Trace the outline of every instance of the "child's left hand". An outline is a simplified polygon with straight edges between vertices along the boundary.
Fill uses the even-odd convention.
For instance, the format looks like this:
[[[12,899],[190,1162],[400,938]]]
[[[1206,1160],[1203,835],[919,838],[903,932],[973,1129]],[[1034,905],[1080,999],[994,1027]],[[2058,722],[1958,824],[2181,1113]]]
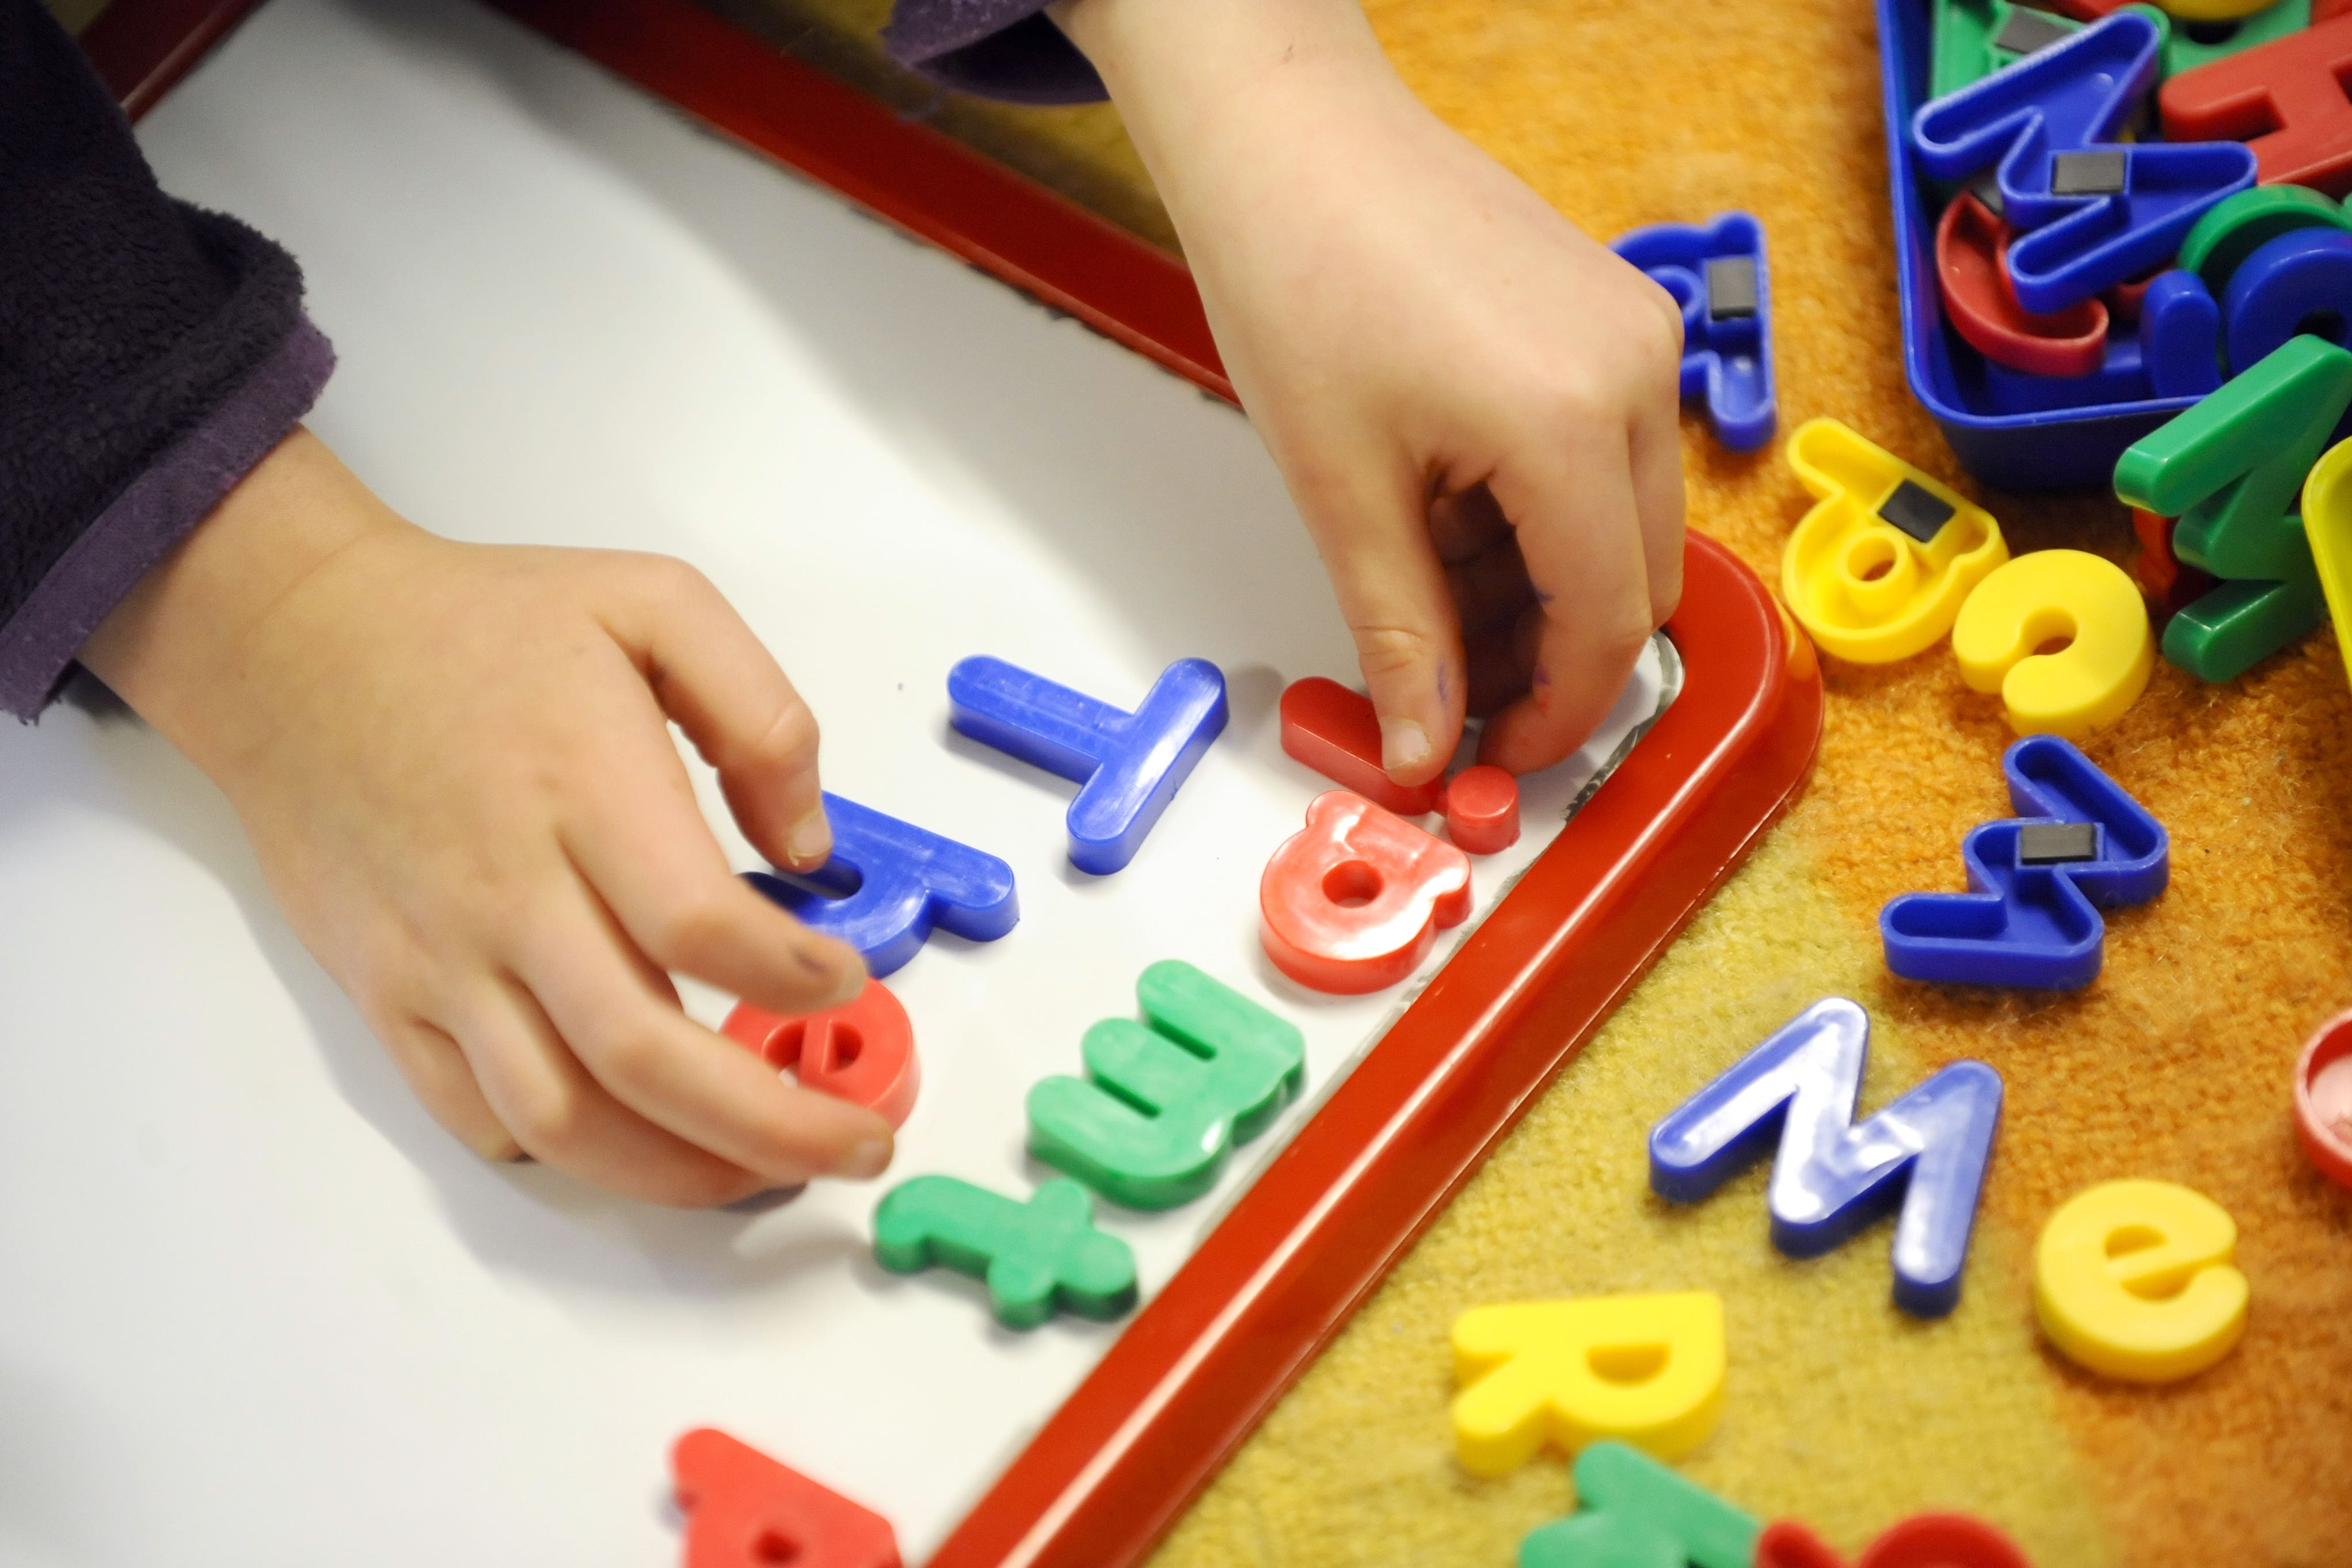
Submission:
[[[1667,293],[1570,224],[1521,182],[1430,114],[1395,78],[1354,0],[1066,0],[1055,17],[1101,69],[1182,237],[1229,374],[1285,477],[1329,572],[1382,725],[1386,769],[1402,783],[1425,781],[1446,766],[1468,714],[1493,712],[1480,742],[1481,758],[1522,773],[1559,762],[1598,726],[1680,595],[1684,506],[1678,413],[1679,310]]]

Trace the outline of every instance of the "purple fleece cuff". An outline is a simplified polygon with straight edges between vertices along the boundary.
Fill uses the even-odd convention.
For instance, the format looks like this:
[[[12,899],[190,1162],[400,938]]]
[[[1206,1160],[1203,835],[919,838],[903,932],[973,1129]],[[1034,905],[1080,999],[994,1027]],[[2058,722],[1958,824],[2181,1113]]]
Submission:
[[[29,721],[54,699],[82,644],[145,574],[206,516],[241,479],[276,447],[311,407],[334,369],[334,353],[327,339],[304,317],[217,407],[119,494],[62,554],[0,632],[0,709]]]
[[[1096,70],[1043,12],[1046,0],[898,0],[882,38],[894,58],[949,88],[1009,101],[1040,104],[1061,104],[1101,100],[1108,94]]]

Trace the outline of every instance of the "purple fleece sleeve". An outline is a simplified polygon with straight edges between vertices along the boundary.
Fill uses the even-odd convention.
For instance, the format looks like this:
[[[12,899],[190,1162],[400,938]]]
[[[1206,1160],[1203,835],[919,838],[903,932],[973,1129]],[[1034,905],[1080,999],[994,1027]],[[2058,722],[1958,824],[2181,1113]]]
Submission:
[[[1099,100],[1108,95],[1093,67],[1043,13],[1045,0],[897,0],[882,40],[894,58],[943,85],[971,93],[1015,102],[1055,104]]]
[[[295,426],[318,395],[332,367],[332,351],[302,314],[300,271],[287,253],[236,220],[173,201],[160,192],[123,117],[76,47],[37,0],[0,0],[0,709],[29,720],[52,698],[82,642],[136,582]]]

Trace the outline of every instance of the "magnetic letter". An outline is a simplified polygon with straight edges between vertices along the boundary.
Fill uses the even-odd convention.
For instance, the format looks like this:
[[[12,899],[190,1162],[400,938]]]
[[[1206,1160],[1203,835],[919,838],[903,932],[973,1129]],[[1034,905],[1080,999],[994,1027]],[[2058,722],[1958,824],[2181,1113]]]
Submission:
[[[1228,721],[1224,682],[1215,665],[1199,658],[1180,660],[1163,671],[1136,711],[1130,714],[998,659],[982,657],[961,660],[950,673],[950,722],[960,732],[1082,785],[1066,814],[1069,859],[1082,870],[1107,876],[1129,863],[1188,774]]]
[[[2047,1221],[2035,1249],[2035,1303],[2043,1330],[2062,1352],[2086,1368],[2123,1380],[2151,1384],[2176,1381],[2207,1369],[2234,1347],[2243,1331],[2249,1292],[2246,1278],[2231,1265],[2237,1231],[2229,1215],[2211,1200],[2182,1185],[2131,1178],[2097,1184],[2066,1201]]]
[[[1539,1528],[1523,1538],[1517,1562],[1523,1568],[1751,1568],[1760,1531],[1758,1521],[1639,1450],[1615,1440],[1591,1443],[1578,1458],[1570,1469],[1580,1510],[1568,1518]]]
[[[1977,691],[2000,693],[2009,725],[2019,733],[2050,733],[2076,739],[2119,719],[2144,691],[2152,672],[2155,652],[2144,601],[2126,573],[2105,558],[2077,550],[2044,550],[2012,559],[1985,577],[1965,601],[1954,627],[1953,645],[1965,681]],[[2050,654],[2035,652],[2045,642],[2064,638],[2067,646]]]
[[[2303,500],[2303,515],[2307,539],[2341,645],[2352,648],[2352,440],[2346,440],[2329,450],[2316,464],[2306,479]]]
[[[2017,301],[2028,311],[2053,313],[2170,261],[2201,213],[2255,181],[2255,155],[2233,142],[2118,142],[2130,110],[2155,82],[2165,29],[2146,15],[2124,10],[1916,111],[1911,138],[1925,173],[1956,181],[1996,162],[2004,216],[2021,232],[2008,255]],[[2111,172],[2115,178],[2068,178]]]
[[[1653,1189],[1673,1202],[1703,1199],[1777,1140],[1779,1149],[1768,1194],[1773,1242],[1790,1257],[1812,1257],[1838,1246],[1874,1217],[1897,1182],[1905,1183],[1893,1248],[1895,1304],[1916,1316],[1941,1316],[1957,1305],[1961,1271],[2001,1102],[2001,1080],[1989,1066],[1972,1060],[1952,1063],[1858,1126],[1852,1124],[1867,1046],[1869,1017],[1850,999],[1829,998],[1811,1005],[1658,1123],[1649,1139]]]
[[[1279,705],[1280,742],[1286,753],[1331,781],[1400,816],[1420,816],[1439,808],[1444,783],[1442,777],[1411,787],[1390,781],[1382,766],[1382,743],[1376,713],[1370,698],[1328,679],[1310,676],[1285,689]]]
[[[675,1497],[686,1517],[684,1568],[760,1568],[788,1562],[799,1568],[900,1568],[901,1560],[890,1521],[715,1428],[699,1428],[681,1436],[671,1451]]]
[[[897,1129],[910,1113],[919,1092],[920,1074],[910,1023],[902,1005],[882,983],[869,980],[856,1000],[838,1007],[803,1016],[779,1016],[740,1002],[723,1024],[721,1033],[749,1047],[779,1071],[791,1071],[800,1086],[874,1110]]]
[[[2009,557],[2007,547],[1991,515],[1832,418],[1818,417],[1799,427],[1787,443],[1788,459],[1817,502],[1799,524],[1783,551],[1781,597],[1822,651],[1856,662],[1886,663],[1917,654],[1948,633],[1970,589]]]
[[[1164,1209],[1200,1196],[1213,1185],[1234,1146],[1256,1135],[1304,1086],[1304,1039],[1297,1028],[1181,961],[1162,961],[1145,970],[1136,988],[1149,1027],[1122,1017],[1100,1021],[1087,1030],[1081,1048],[1089,1078],[1050,1077],[1034,1085],[1027,1099],[1031,1152],[1117,1202],[1138,1209]]]
[[[843,941],[857,950],[877,979],[899,969],[919,950],[934,925],[971,941],[993,941],[1012,931],[1019,917],[1013,870],[1003,860],[827,792],[822,798],[835,837],[833,856],[808,881],[840,893],[819,892],[776,876],[751,872],[746,879],[811,929]]]
[[[2098,910],[2144,902],[2161,894],[2168,880],[2168,835],[2158,821],[2068,741],[2039,734],[2014,742],[2002,760],[2016,817],[1978,826],[1962,842],[1969,893],[1907,893],[1889,901],[1881,913],[1882,940],[1889,969],[1904,978],[2062,990],[2086,986],[2101,970],[2105,927]]]
[[[1673,295],[1683,317],[1685,349],[1678,373],[1684,399],[1703,397],[1718,440],[1735,452],[1757,449],[1770,440],[1777,420],[1772,344],[1772,308],[1764,230],[1759,220],[1745,211],[1722,212],[1705,225],[1663,224],[1636,228],[1611,241],[1612,250]]]
[[[1281,844],[1268,861],[1261,881],[1262,942],[1270,958],[1288,977],[1315,990],[1357,994],[1382,989],[1406,978],[1432,948],[1436,929],[1459,924],[1470,909],[1470,865],[1464,852],[1349,792],[1333,791],[1310,803],[1305,829]]]
[[[2170,79],[2158,99],[2168,139],[2183,142],[2246,140],[2257,160],[2263,184],[2310,186],[2339,199],[2352,194],[2352,109],[2344,84],[2352,74],[2352,13],[2347,13]]]
[[[2178,519],[2172,543],[2178,558],[2226,581],[2173,617],[2163,636],[2166,658],[2208,681],[2227,680],[2315,627],[2326,611],[2302,520],[2292,511],[2296,494],[2352,396],[2352,353],[2307,333],[2296,337],[2126,450],[2116,465],[2115,491],[2126,504]]]
[[[1465,1387],[1452,1407],[1459,1458],[1465,1468],[1482,1476],[1507,1475],[1548,1442],[1571,1455],[1601,1437],[1621,1438],[1668,1461],[1688,1453],[1712,1431],[1720,1414],[1726,1358],[1722,1303],[1712,1292],[1696,1291],[1480,1307],[1457,1317],[1452,1331],[1457,1379]]]
[[[1135,1261],[1127,1243],[1093,1226],[1091,1199],[1077,1183],[1048,1180],[1025,1205],[953,1177],[924,1174],[901,1184],[885,1195],[875,1215],[875,1251],[878,1262],[892,1272],[911,1273],[937,1265],[984,1279],[996,1318],[1009,1327],[1028,1328],[1043,1322],[1057,1308],[1094,1319],[1115,1319],[1135,1305],[1137,1288]]]

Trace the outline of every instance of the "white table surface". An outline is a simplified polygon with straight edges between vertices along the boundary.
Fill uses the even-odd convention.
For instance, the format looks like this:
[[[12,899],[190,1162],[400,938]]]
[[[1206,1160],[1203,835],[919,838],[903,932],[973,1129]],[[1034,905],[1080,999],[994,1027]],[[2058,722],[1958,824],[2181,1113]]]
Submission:
[[[914,1017],[926,1078],[893,1177],[943,1170],[1023,1195],[1045,1173],[1023,1154],[1022,1096],[1039,1076],[1076,1070],[1085,1025],[1133,1008],[1133,979],[1153,959],[1182,956],[1302,1024],[1318,1093],[1402,998],[1321,998],[1280,978],[1256,948],[1255,882],[1321,783],[1279,753],[1274,705],[1284,682],[1315,672],[1352,679],[1349,645],[1276,473],[1243,418],[1138,359],[700,132],[577,59],[459,0],[272,0],[141,127],[167,189],[244,216],[295,250],[342,364],[311,423],[394,506],[456,537],[666,550],[701,565],[774,648],[824,721],[828,786],[1006,858],[1019,875],[1023,923],[999,944],[939,940],[890,981]],[[891,1516],[919,1561],[1097,1357],[1117,1329],[1061,1320],[1025,1336],[994,1328],[971,1281],[884,1275],[867,1251],[874,1187],[829,1187],[733,1212],[669,1213],[608,1199],[545,1170],[481,1163],[426,1118],[348,1003],[284,926],[223,798],[137,720],[89,689],[34,728],[0,727],[0,1564],[650,1565],[676,1560],[663,1458],[679,1431],[715,1423]],[[1066,866],[1061,817],[1073,787],[951,735],[945,723],[948,666],[990,651],[1126,706],[1176,657],[1210,657],[1228,674],[1233,721],[1127,872],[1097,880]],[[1656,701],[1654,659],[1589,757],[1528,784],[1527,839],[1477,868],[1479,910],[1555,830],[1581,776]],[[1202,1202],[1160,1215],[1102,1213],[1137,1248],[1148,1297],[1300,1111],[1294,1110]],[[756,865],[700,774],[706,807],[740,866]],[[715,1024],[727,999],[690,989],[691,1009]]]

